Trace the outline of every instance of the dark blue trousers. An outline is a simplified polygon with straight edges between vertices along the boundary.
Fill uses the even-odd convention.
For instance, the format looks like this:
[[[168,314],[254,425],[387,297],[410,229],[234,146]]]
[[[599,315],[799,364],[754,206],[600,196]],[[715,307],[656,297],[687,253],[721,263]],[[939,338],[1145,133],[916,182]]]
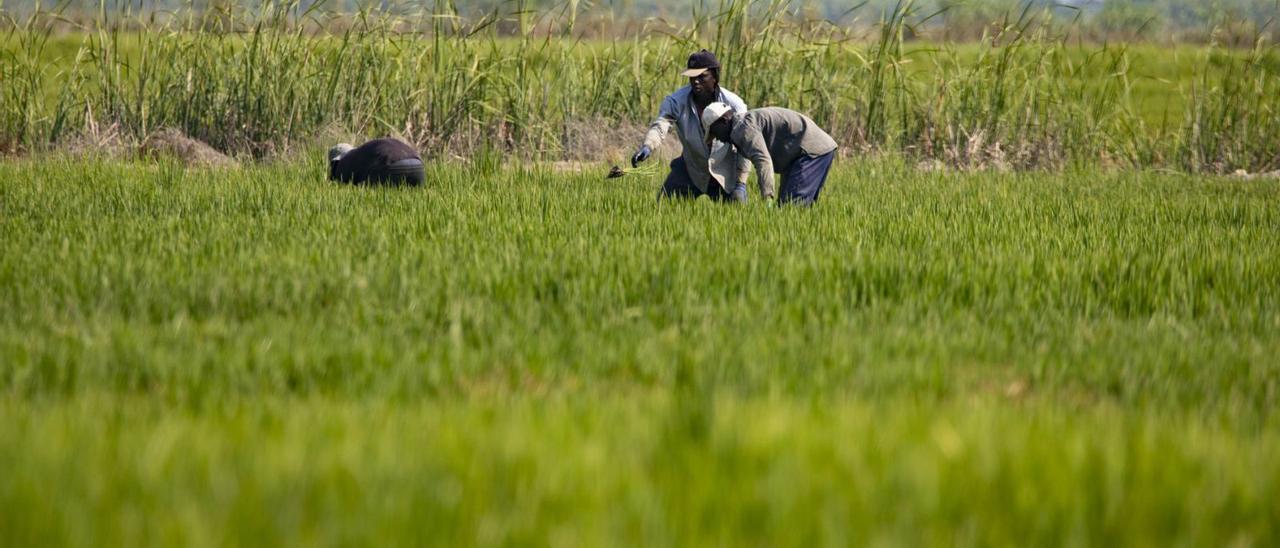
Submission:
[[[688,175],[683,156],[673,159],[670,165],[670,172],[664,183],[659,195],[659,199],[672,197],[689,198],[696,198],[704,194],[694,183]],[[713,181],[708,181],[708,192],[705,193],[714,201],[738,201],[745,202],[747,198],[746,185],[739,185],[732,194],[726,191]]]
[[[819,156],[802,156],[794,161],[788,168],[783,177],[778,199],[779,204],[793,203],[808,206],[817,201],[820,192],[824,185],[835,156],[835,151]]]

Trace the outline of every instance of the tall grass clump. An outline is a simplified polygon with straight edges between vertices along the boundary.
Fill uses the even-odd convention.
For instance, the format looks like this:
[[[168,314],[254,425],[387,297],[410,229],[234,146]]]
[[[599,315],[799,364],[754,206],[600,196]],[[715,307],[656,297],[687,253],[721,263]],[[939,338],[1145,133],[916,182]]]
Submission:
[[[1190,99],[1177,152],[1179,165],[1186,170],[1230,173],[1237,170],[1260,171],[1280,170],[1280,51],[1274,44],[1269,44],[1265,36],[1259,35],[1245,55],[1236,55],[1213,48],[1207,54],[1208,64],[1219,67],[1216,75],[1205,69],[1188,92]]]
[[[0,153],[26,148],[36,143],[56,142],[70,132],[79,129],[74,127],[75,103],[82,82],[80,68],[82,50],[66,65],[48,64],[50,40],[54,29],[61,19],[60,14],[40,9],[39,5],[25,20],[19,21],[3,11],[3,3],[0,3],[0,28],[4,29],[0,60],[0,115]]]
[[[921,156],[940,159],[953,166],[1015,168],[1059,167],[1071,162],[1092,163],[1124,149],[1131,140],[1145,138],[1143,134],[1124,131],[1124,126],[1135,123],[1127,94],[1128,58],[1124,46],[1095,48],[1084,55],[1067,43],[1065,37],[1046,24],[1049,11],[1034,11],[1028,2],[1018,12],[1010,14],[981,41],[992,45],[973,52],[946,50],[932,56],[931,80],[907,116],[903,132],[908,138],[906,148],[918,150]]]

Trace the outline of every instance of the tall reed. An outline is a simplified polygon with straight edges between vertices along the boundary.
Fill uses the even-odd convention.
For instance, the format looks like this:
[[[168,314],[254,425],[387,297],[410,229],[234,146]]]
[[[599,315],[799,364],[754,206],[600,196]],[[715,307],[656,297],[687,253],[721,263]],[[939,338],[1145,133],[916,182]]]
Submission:
[[[1265,35],[1259,35],[1254,41],[1254,46],[1243,56],[1232,55],[1215,47],[1208,55],[1208,64],[1221,65],[1222,69],[1217,76],[1205,69],[1190,90],[1190,99],[1176,153],[1180,167],[1187,170],[1229,173],[1237,170],[1254,171],[1280,170],[1280,57],[1274,47],[1268,47]]]

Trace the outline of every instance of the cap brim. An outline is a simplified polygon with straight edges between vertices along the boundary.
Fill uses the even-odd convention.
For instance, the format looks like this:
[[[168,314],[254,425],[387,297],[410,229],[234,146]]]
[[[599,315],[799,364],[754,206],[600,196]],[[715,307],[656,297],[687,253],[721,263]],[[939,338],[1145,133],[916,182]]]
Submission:
[[[705,72],[708,68],[693,68],[685,70],[681,74],[681,76],[686,77],[695,77],[700,75]]]

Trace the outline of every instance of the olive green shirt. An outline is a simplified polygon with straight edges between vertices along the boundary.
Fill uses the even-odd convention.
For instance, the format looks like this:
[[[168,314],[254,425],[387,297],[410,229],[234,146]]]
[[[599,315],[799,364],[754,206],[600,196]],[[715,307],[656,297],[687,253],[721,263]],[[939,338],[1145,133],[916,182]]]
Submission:
[[[834,139],[808,117],[792,110],[776,107],[768,107],[735,114],[729,138],[738,154],[752,163],[757,173],[760,190],[764,198],[774,197],[773,173],[785,174],[795,160],[803,156],[821,156],[836,150],[838,146]]]

